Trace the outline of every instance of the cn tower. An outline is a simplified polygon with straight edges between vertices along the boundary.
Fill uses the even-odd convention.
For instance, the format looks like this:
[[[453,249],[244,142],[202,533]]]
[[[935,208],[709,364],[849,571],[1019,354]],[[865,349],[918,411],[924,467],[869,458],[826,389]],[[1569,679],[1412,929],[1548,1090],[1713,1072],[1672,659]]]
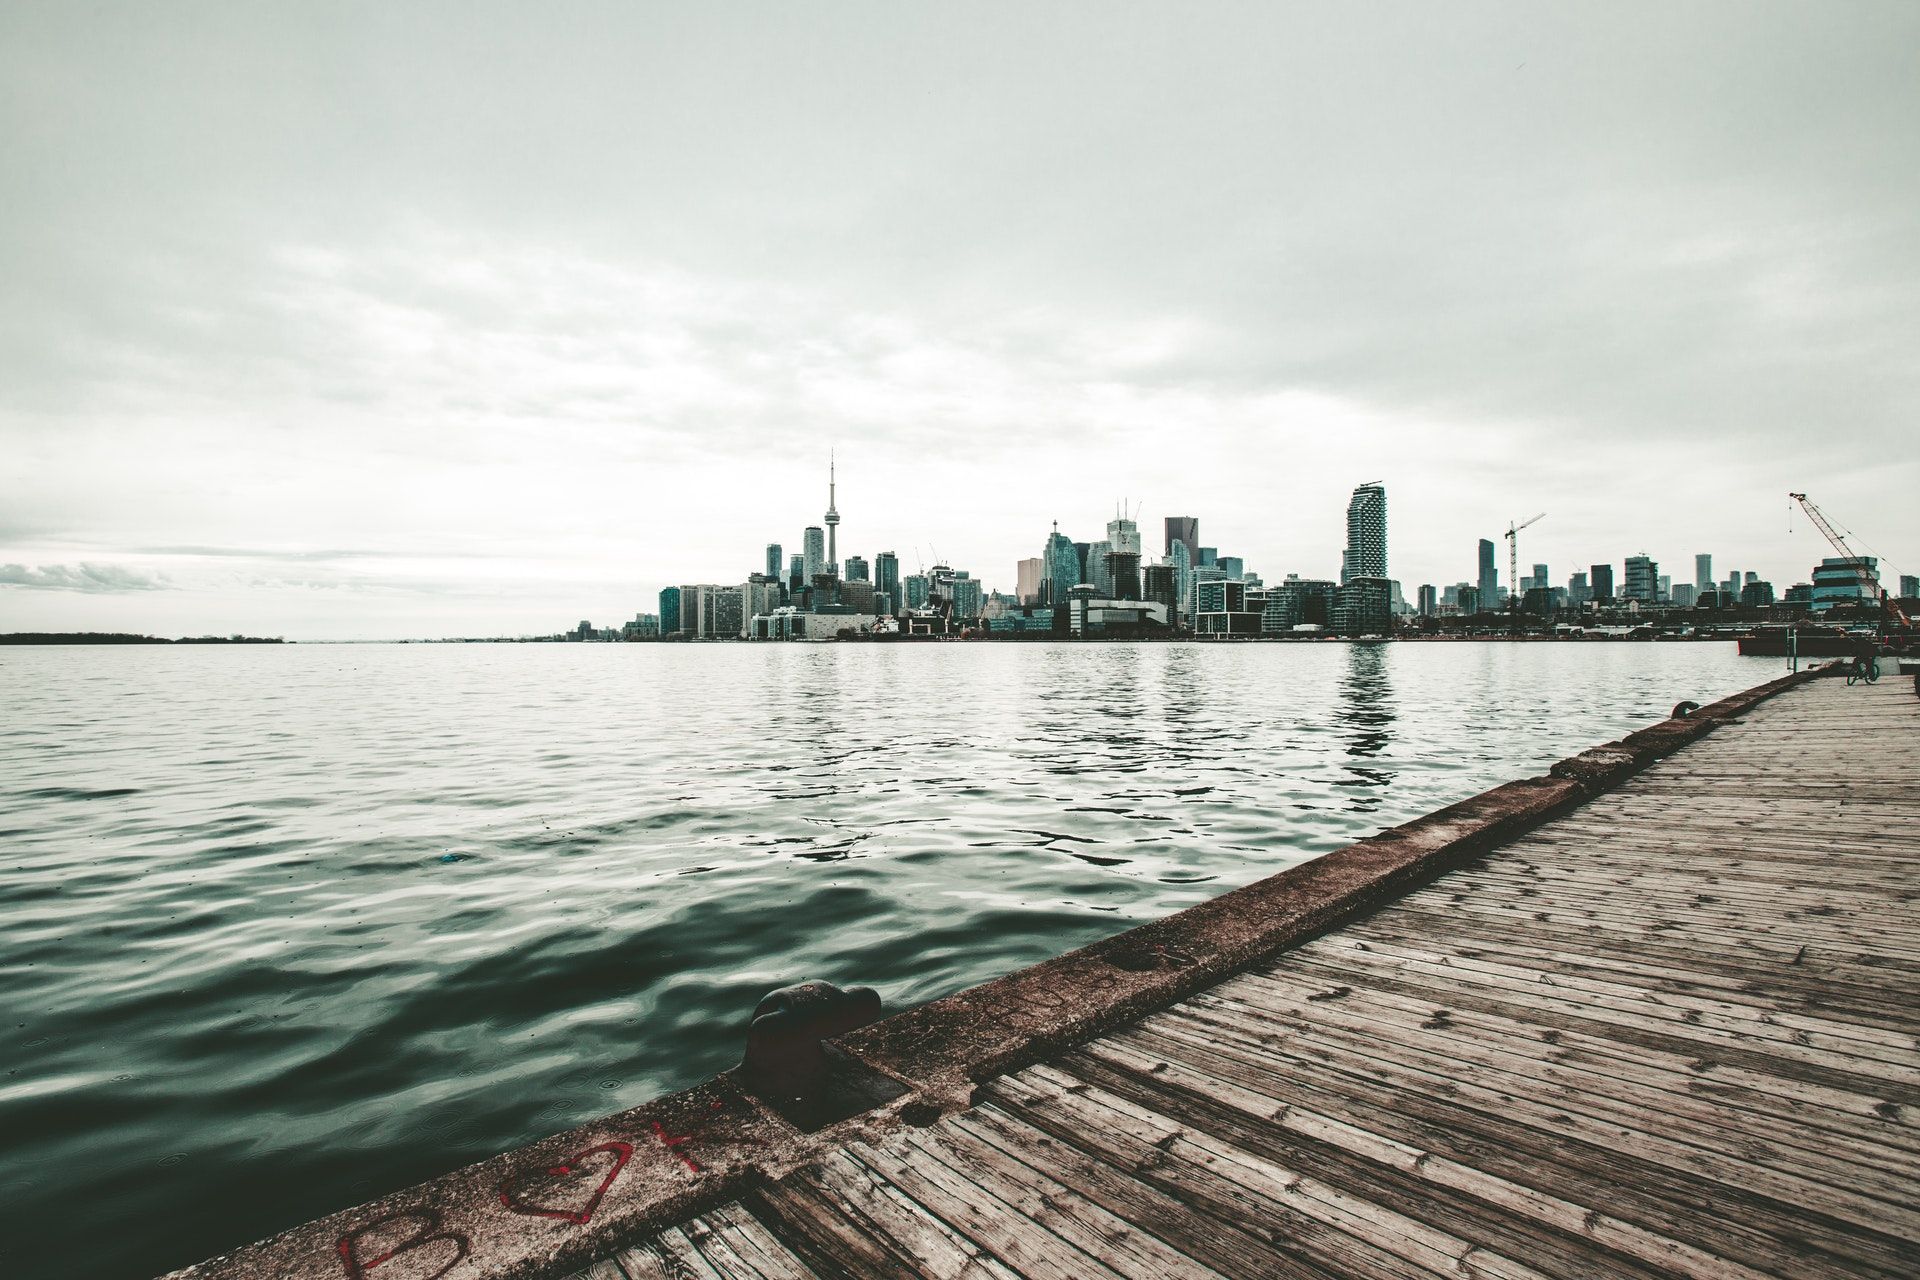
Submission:
[[[835,468],[833,451],[830,450],[830,469],[829,506],[824,517],[828,541],[827,552],[827,572],[838,578],[838,568],[836,532],[840,517],[836,509],[835,496]]]

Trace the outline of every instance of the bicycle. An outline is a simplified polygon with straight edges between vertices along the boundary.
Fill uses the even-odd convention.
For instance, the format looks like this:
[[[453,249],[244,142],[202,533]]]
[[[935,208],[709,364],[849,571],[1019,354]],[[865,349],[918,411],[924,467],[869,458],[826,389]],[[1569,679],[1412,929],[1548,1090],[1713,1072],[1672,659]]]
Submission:
[[[1863,656],[1854,658],[1846,677],[1847,684],[1851,686],[1859,682],[1871,684],[1878,680],[1880,673],[1877,656]]]

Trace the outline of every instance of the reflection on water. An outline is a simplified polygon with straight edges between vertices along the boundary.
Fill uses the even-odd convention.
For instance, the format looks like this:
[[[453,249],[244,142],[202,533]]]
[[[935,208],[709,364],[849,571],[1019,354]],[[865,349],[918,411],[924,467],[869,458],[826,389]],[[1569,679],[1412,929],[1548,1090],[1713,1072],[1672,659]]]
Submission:
[[[745,1017],[765,990],[806,975],[877,987],[897,1009],[1184,907],[1653,720],[1683,697],[1705,702],[1776,673],[1726,645],[1322,645],[445,646],[0,650],[9,711],[0,721],[0,1036],[0,1199],[43,1234],[0,1236],[0,1275],[146,1276],[697,1080],[738,1060]],[[1551,706],[1555,715],[1513,717],[1500,708]]]

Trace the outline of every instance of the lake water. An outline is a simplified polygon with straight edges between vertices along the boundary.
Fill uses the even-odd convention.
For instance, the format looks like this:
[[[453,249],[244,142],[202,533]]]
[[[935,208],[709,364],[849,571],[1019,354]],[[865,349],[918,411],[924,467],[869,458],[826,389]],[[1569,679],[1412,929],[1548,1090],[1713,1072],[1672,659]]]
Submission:
[[[0,1203],[32,1232],[0,1232],[0,1275],[146,1277],[704,1078],[737,1062],[748,1013],[766,990],[810,976],[875,986],[897,1010],[1174,911],[1659,719],[1682,697],[1704,702],[1783,673],[1782,661],[1738,658],[1731,644],[1316,644],[1289,645],[607,645],[0,649],[0,1044]]]

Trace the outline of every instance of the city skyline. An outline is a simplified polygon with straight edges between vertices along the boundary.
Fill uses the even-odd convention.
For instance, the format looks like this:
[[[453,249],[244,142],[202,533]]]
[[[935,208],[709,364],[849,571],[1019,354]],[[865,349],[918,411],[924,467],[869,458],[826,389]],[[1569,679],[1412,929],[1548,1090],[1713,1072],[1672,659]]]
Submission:
[[[1475,579],[1473,546],[1539,510],[1520,556],[1565,567],[1646,552],[1685,583],[1695,553],[1782,584],[1804,579],[1823,545],[1783,496],[1805,490],[1901,571],[1920,560],[1909,435],[1920,401],[1908,354],[1920,339],[1920,131],[1914,6],[1860,3],[1845,23],[1795,4],[1632,6],[1407,6],[1389,23],[1358,10],[1267,5],[975,11],[650,7],[569,20],[498,6],[407,6],[378,23],[317,23],[309,9],[268,2],[177,20],[148,6],[15,6],[0,13],[0,71],[12,85],[63,87],[0,104],[10,197],[1,204],[0,629],[218,631],[323,639],[543,632],[559,617],[623,617],[669,582],[733,582],[823,518],[815,477],[829,446],[849,457],[844,555],[933,548],[1005,591],[1051,527],[1097,542],[1114,494],[1136,501],[1154,553],[1162,516],[1191,514],[1251,565],[1338,577],[1340,514],[1356,481],[1379,478],[1394,495],[1394,574],[1407,588]]]

